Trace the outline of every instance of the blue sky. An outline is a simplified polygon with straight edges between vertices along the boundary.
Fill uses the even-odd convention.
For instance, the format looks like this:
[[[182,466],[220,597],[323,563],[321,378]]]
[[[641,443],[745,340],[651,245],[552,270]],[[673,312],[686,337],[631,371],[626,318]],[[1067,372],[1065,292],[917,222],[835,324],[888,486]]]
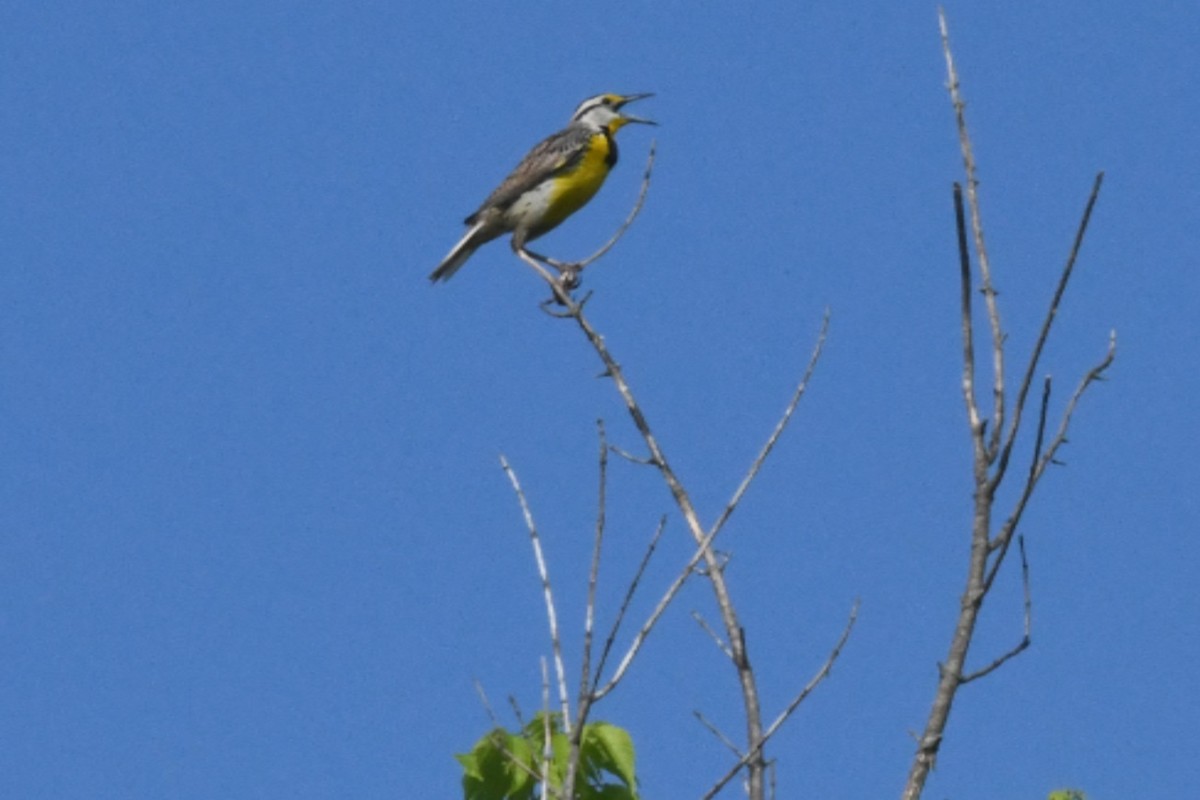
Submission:
[[[527,535],[497,459],[504,452],[521,475],[544,535],[574,664],[595,501],[595,419],[606,419],[613,442],[637,449],[634,429],[577,330],[538,311],[546,291],[500,242],[480,251],[451,283],[431,289],[425,277],[461,233],[461,222],[535,141],[561,126],[579,100],[598,91],[658,92],[638,109],[663,125],[621,131],[622,160],[600,196],[538,248],[567,259],[591,252],[627,213],[652,136],[660,152],[645,212],[614,252],[587,273],[590,308],[705,519],[714,518],[785,404],[828,306],[833,318],[827,351],[791,430],[728,528],[729,572],[770,716],[822,663],[857,596],[861,620],[835,672],[771,745],[782,797],[898,796],[946,646],[963,580],[969,513],[969,447],[959,389],[958,292],[950,193],[961,168],[932,5],[647,4],[155,3],[9,4],[0,16],[0,632],[0,795],[63,798],[455,797],[459,753],[489,726],[471,683],[536,709],[546,633]],[[1056,376],[1055,410],[1117,330],[1118,363],[1079,408],[1063,468],[1050,471],[1025,520],[1034,589],[1034,647],[999,673],[961,692],[927,797],[1035,798],[1060,785],[1085,787],[1095,799],[1194,794],[1200,718],[1196,436],[1198,103],[1200,7],[1161,1],[1137,6],[947,7],[981,170],[983,210],[1014,366],[1027,352],[1097,170],[1108,174],[1079,267],[1042,368]],[[633,732],[646,797],[695,797],[727,767],[725,750],[691,718],[695,708],[732,733],[740,728],[733,674],[687,612],[711,613],[708,589],[697,582],[669,613],[620,691],[595,712]],[[612,463],[602,619],[607,619],[669,495],[646,469]],[[987,607],[974,653],[981,664],[1020,637],[1020,580],[1010,571]],[[672,516],[637,617],[689,553],[682,524]]]

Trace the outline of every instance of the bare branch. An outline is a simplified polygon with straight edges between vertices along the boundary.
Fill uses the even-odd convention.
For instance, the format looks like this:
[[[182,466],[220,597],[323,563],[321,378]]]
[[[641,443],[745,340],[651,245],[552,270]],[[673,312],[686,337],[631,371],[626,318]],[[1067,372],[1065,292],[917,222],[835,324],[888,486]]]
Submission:
[[[1031,473],[1039,478],[1048,465],[1055,462],[1055,456],[1058,450],[1067,440],[1067,434],[1072,417],[1082,396],[1091,385],[1104,379],[1104,375],[1115,359],[1116,345],[1116,334],[1114,330],[1110,334],[1108,347],[1104,358],[1083,377],[1070,399],[1065,410],[1058,429],[1037,466]]]
[[[564,663],[562,658],[561,643],[558,627],[556,609],[548,573],[536,525],[527,501],[516,474],[505,457],[501,454],[500,461],[518,499],[530,535],[539,574],[541,579],[554,655],[560,703],[562,708],[564,730],[569,734],[571,724]]]
[[[665,528],[666,517],[662,516],[659,521],[652,538],[633,578],[629,585],[615,620],[604,645],[593,679],[592,687],[599,685],[603,670],[629,606]],[[610,691],[617,684],[656,621],[667,605],[660,601],[660,606],[639,632],[625,657],[611,680],[601,689],[593,689],[591,696],[593,700],[598,700]]]
[[[711,628],[707,622],[700,613],[694,610],[690,613],[694,620],[712,639],[715,644],[726,656],[732,660],[734,656],[732,651],[725,643],[717,632]]]
[[[743,755],[739,747],[722,732],[712,723],[706,719],[700,710],[694,710],[693,714],[700,723],[707,729],[727,748],[732,752],[734,756],[740,759]]]
[[[1022,551],[1026,596],[1026,634],[1021,643],[982,669],[968,675],[963,668],[974,635],[979,613],[1003,562],[1024,509],[1040,477],[1066,439],[1066,430],[1077,402],[1091,382],[1102,378],[1114,355],[1115,343],[1111,341],[1107,357],[1087,374],[1068,403],[1060,429],[1043,451],[1050,384],[1046,382],[1030,471],[1013,511],[995,536],[991,536],[995,494],[1006,473],[1032,378],[1076,259],[1101,182],[1098,176],[1075,241],[1021,383],[1013,417],[1005,430],[1004,339],[980,221],[975,165],[944,12],[939,8],[939,24],[967,181],[967,196],[992,337],[994,411],[992,431],[985,437],[986,422],[972,414],[972,433],[974,444],[974,513],[971,525],[971,544],[967,579],[947,657],[939,667],[938,685],[923,733],[918,739],[917,749],[902,796],[903,800],[918,800],[936,760],[954,699],[960,686],[989,674],[1030,646],[1031,609],[1027,567]],[[974,359],[969,295],[963,303],[964,367],[964,391],[969,413],[974,401],[973,380]],[[967,271],[962,203],[956,194],[956,212],[959,229],[960,267]],[[969,276],[963,279],[964,292],[969,292]]]
[[[638,457],[616,445],[610,445],[610,449],[619,456],[636,465],[649,466],[657,466],[651,458]]]
[[[972,273],[961,185],[956,182],[953,191],[960,266],[960,301],[963,344],[963,376],[962,387],[975,454],[976,469],[981,463],[986,467],[986,445],[984,437],[985,427],[981,420],[975,389],[975,362],[972,299]]]
[[[1038,420],[1038,424],[1027,481],[1036,480],[1034,476],[1042,454],[1045,432],[1048,416],[1048,408],[1052,385],[1051,376],[1045,376]],[[1012,540],[1012,535],[1015,530],[1015,524],[1012,528],[1002,527],[1001,532],[990,541],[989,549],[996,551],[992,564],[983,584],[985,593],[989,592],[994,581],[1003,563]]]
[[[656,141],[652,139],[638,197],[632,209],[623,223],[608,241],[598,250],[590,256],[573,265],[579,272],[606,254],[625,234],[642,210],[650,185],[656,153]]]
[[[587,598],[579,700],[580,706],[591,692],[591,664],[592,644],[595,615],[595,604],[599,567],[606,520],[606,512],[608,445],[603,420],[597,420],[597,429],[599,441],[599,478],[596,522],[594,544],[589,577]]]
[[[490,703],[482,684],[480,680],[476,678],[472,680],[479,697],[480,695],[481,702],[494,727],[501,727],[501,724],[495,712]]]
[[[1045,345],[1048,339],[1062,299],[1074,269],[1094,207],[1098,199],[1104,176],[1104,172],[1099,172],[1095,179],[1070,251],[1031,354],[1018,394],[1011,422],[992,481],[993,486],[998,485],[1003,476],[1018,433],[1023,410],[1031,383]]]
[[[746,716],[748,742],[757,742],[761,736],[761,715],[755,677],[744,648],[742,629],[725,581],[720,562],[710,545],[711,537],[707,536],[689,494],[670,465],[628,383],[620,366],[611,354],[603,340],[564,288],[551,282],[551,289],[557,299],[573,312],[573,318],[600,357],[625,404],[659,472],[669,489],[689,532],[697,544],[708,571],[707,576],[721,614],[722,623],[731,644]],[[750,796],[762,798],[764,766],[760,751],[750,766]]]
[[[527,726],[521,709],[514,695],[508,694],[507,700],[517,722],[519,726],[522,730]]]
[[[1048,374],[1044,380],[1043,390],[1039,413],[1038,424],[1030,467],[1027,480],[1033,477],[1036,472],[1043,450],[1046,425],[1048,417],[1048,409],[1052,386],[1052,378]]]
[[[1005,663],[1026,650],[1031,644],[1032,606],[1029,571],[1024,542],[1024,536],[1019,536],[1018,541],[1021,560],[1024,601],[1024,630],[1023,637],[1018,644],[983,668],[971,673],[962,676],[959,682],[960,686],[980,678],[984,677],[997,669]]]
[[[829,656],[815,675],[770,725],[764,735],[764,740],[768,739],[776,733],[782,725],[821,682],[827,678],[853,630],[861,604],[860,600],[856,599],[853,605],[845,627]]]
[[[805,371],[786,409],[757,457],[754,461],[726,507],[709,532],[711,536],[720,531],[734,511],[785,429],[805,392],[819,360],[826,340],[830,319],[830,312],[828,307],[824,314],[818,336]]]
[[[965,116],[965,102],[961,96],[959,80],[950,44],[948,29],[943,9],[938,8],[939,25],[948,78],[948,86],[954,110],[966,177],[966,191],[981,280],[981,290],[984,295],[992,336],[994,410],[991,435],[987,448],[989,461],[995,457],[1005,417],[1004,360],[1003,350],[1004,338],[984,235],[979,201],[975,159]]]
[[[1066,443],[1070,422],[1077,406],[1084,393],[1093,383],[1103,380],[1105,373],[1114,361],[1116,352],[1116,334],[1114,330],[1110,335],[1107,349],[1104,358],[1087,372],[1078,385],[1068,402],[1056,433],[1030,471],[1021,495],[1015,505],[1013,511],[1004,524],[996,537],[1003,548],[1005,539],[1011,539],[1038,482],[1049,465],[1056,462],[1055,457],[1060,447]]]
[[[737,774],[743,768],[759,753],[768,741],[821,682],[827,678],[846,643],[855,624],[860,606],[860,600],[855,600],[846,625],[829,656],[814,676],[777,717],[763,734],[760,740],[731,767],[703,796],[702,800],[709,800],[722,790]]]

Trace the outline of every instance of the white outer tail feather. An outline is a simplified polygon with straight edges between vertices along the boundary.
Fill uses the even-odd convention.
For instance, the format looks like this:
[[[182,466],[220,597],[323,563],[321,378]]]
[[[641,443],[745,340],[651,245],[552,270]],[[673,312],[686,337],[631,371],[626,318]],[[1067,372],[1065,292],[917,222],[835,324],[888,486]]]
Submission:
[[[429,277],[430,281],[436,282],[449,280],[466,262],[480,245],[485,243],[489,239],[474,240],[478,233],[483,229],[485,222],[481,220],[475,223],[451,250]]]

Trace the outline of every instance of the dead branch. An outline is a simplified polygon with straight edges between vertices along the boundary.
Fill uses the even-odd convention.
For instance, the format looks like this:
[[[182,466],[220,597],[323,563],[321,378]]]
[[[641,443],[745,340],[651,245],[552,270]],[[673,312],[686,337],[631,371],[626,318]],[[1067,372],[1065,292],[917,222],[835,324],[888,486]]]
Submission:
[[[992,524],[995,496],[1006,472],[1033,377],[1072,273],[1099,191],[1103,174],[1098,175],[1020,385],[1011,420],[1005,429],[1004,339],[979,208],[975,163],[944,12],[939,8],[939,27],[966,178],[967,200],[983,292],[992,335],[993,386],[994,407],[990,436],[977,404],[970,257],[961,186],[955,185],[955,214],[961,286],[961,322],[963,341],[963,391],[973,448],[974,506],[967,578],[946,660],[939,665],[938,685],[923,733],[920,737],[902,797],[906,800],[918,800],[935,762],[958,688],[986,676],[1028,648],[1031,641],[1031,596],[1023,541],[1019,539],[1025,600],[1024,638],[1014,647],[975,672],[964,672],[965,662],[983,604],[1004,561],[1023,512],[1044,471],[1064,443],[1072,415],[1082,395],[1092,383],[1101,379],[1115,356],[1115,337],[1111,337],[1106,357],[1086,374],[1068,403],[1057,432],[1047,444],[1045,438],[1050,390],[1050,379],[1045,382],[1029,474],[1010,515],[993,537]]]
[[[745,493],[765,462],[785,429],[805,392],[819,360],[826,340],[831,315],[828,307],[824,313],[821,326],[806,369],[790,401],[774,429],[720,516],[709,531],[712,537],[721,530],[740,502]]]
[[[733,659],[733,653],[720,636],[707,622],[700,613],[694,610],[691,613],[693,620],[710,636],[717,648],[723,652],[728,658]]]
[[[606,511],[608,444],[603,420],[597,420],[599,444],[599,479],[596,524],[592,559],[589,575],[581,675],[581,682],[579,696],[582,705],[582,700],[591,694],[591,664],[592,642],[595,612],[595,602],[601,552],[606,520]]]
[[[966,189],[971,218],[971,224],[981,281],[981,290],[985,299],[992,338],[994,407],[991,437],[987,447],[990,462],[995,456],[1004,422],[1004,358],[1003,349],[1004,337],[984,234],[978,194],[978,183],[974,154],[965,117],[965,102],[960,93],[960,84],[950,45],[948,30],[943,9],[939,8],[938,13],[943,52],[947,67],[948,85],[954,111],[966,178]]]
[[[666,517],[662,516],[659,521],[653,536],[645,552],[633,579],[627,588],[626,593],[603,648],[593,679],[591,696],[593,700],[599,700],[613,689],[620,680],[657,621],[674,595],[672,594],[657,605],[655,611],[639,631],[617,670],[607,684],[601,687],[600,682],[603,670],[629,606],[665,528]]]
[[[693,714],[699,722],[723,744],[728,749],[732,752],[735,757],[742,758],[743,754],[736,744],[731,740],[712,723],[698,710],[693,710]]]
[[[1005,663],[1020,654],[1031,645],[1032,605],[1028,563],[1025,550],[1024,537],[1018,537],[1019,552],[1021,561],[1024,604],[1024,631],[1022,639],[1011,649],[995,659],[985,667],[968,674],[962,676],[960,680],[960,686],[986,676],[997,669]]]
[[[821,682],[827,678],[848,640],[857,619],[860,603],[857,599],[852,607],[847,623],[828,657],[814,676],[775,719],[761,738],[750,751],[743,755],[703,796],[702,800],[709,800],[722,790],[754,756],[756,751],[760,752],[769,740]]]
[[[560,703],[562,708],[564,730],[569,734],[571,729],[569,701],[567,693],[565,668],[563,663],[556,609],[546,563],[544,558],[536,525],[527,501],[516,474],[502,454],[500,461],[518,499],[530,535],[539,574],[541,579],[554,655]]]
[[[1075,265],[1103,182],[1104,174],[1101,170],[1096,176],[1065,265],[1062,271],[1028,363],[1019,389],[1011,423],[992,480],[993,485],[998,485],[1003,478],[1021,421],[1021,416],[1033,378]]]

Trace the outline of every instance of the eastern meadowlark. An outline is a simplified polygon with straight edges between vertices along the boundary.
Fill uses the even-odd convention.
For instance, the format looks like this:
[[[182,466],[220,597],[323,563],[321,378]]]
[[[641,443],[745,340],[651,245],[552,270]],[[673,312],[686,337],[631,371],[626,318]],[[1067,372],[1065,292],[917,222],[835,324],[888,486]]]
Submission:
[[[568,126],[535,146],[511,173],[465,221],[470,228],[428,278],[434,282],[449,279],[481,245],[511,231],[513,250],[528,254],[525,244],[551,230],[588,202],[600,188],[619,156],[614,134],[628,123],[657,124],[652,121],[621,113],[626,104],[652,95],[643,93],[629,95],[603,94],[588,98],[577,107]]]

